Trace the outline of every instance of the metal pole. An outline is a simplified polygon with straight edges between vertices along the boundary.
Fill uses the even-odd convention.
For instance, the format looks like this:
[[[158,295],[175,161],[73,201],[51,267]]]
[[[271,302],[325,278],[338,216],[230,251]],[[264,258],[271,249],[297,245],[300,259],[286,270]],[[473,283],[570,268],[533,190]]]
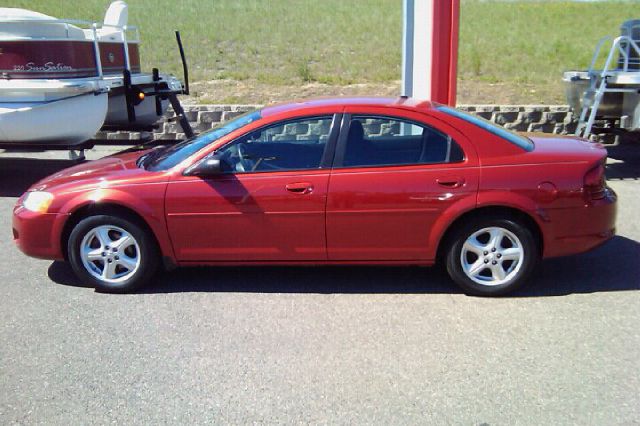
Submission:
[[[102,79],[103,75],[103,72],[101,63],[100,50],[98,41],[97,36],[97,25],[96,23],[92,23],[92,30],[94,46],[94,52],[96,59],[96,65],[98,73],[98,77]]]
[[[415,0],[403,0],[403,22],[402,45],[402,77],[401,96],[406,96],[411,97],[413,94],[413,69],[414,39],[414,14],[415,12],[414,5]]]
[[[124,48],[125,62],[126,70],[131,71],[130,64],[130,60],[128,46],[127,36],[126,35],[127,31],[127,27],[126,25],[122,27],[123,40]]]

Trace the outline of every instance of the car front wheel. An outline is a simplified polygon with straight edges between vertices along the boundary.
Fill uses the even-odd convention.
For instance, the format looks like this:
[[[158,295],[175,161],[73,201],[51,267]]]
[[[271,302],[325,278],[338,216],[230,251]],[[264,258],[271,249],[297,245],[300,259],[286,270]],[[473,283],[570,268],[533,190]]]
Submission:
[[[486,218],[472,221],[459,229],[453,236],[446,257],[446,264],[447,270],[452,279],[469,294],[484,296],[496,296],[508,293],[525,284],[532,275],[540,257],[539,250],[536,240],[528,228],[513,220],[497,218]]]
[[[122,293],[135,290],[149,280],[154,274],[158,266],[158,256],[155,242],[148,232],[132,221],[124,218],[106,215],[90,216],[82,220],[75,226],[71,233],[68,244],[69,260],[75,272],[83,282],[91,283],[99,291],[117,293]]]

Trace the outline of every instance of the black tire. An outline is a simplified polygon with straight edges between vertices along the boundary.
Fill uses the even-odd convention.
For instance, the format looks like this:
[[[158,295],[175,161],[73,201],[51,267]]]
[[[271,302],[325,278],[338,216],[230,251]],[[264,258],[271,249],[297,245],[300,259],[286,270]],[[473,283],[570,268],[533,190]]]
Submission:
[[[472,219],[455,230],[448,241],[446,255],[446,269],[452,280],[468,294],[480,296],[499,296],[512,292],[525,284],[532,276],[540,260],[540,249],[537,242],[530,229],[516,220],[490,216],[485,216]],[[496,252],[492,252],[490,239],[487,243],[487,250],[482,252],[478,255],[469,250],[465,250],[465,259],[468,264],[477,261],[479,266],[477,275],[472,274],[476,280],[487,282],[480,283],[471,278],[465,271],[463,265],[463,247],[466,241],[478,232],[478,237],[490,236],[490,232],[480,232],[488,228],[506,230],[505,236]],[[522,250],[521,263],[517,261],[502,260],[497,257],[501,250],[508,248],[516,248],[516,246],[508,247],[513,241],[513,235],[518,239]],[[503,279],[497,279],[492,269],[493,267],[508,271],[513,268]],[[478,256],[474,261],[473,256]]]
[[[109,215],[98,215],[88,217],[82,220],[73,228],[68,241],[68,258],[75,273],[83,282],[93,285],[97,291],[111,293],[126,293],[136,290],[150,280],[155,274],[159,265],[159,251],[152,235],[142,226],[133,219]],[[81,254],[81,245],[86,237],[94,246],[103,247],[95,250],[101,251],[105,259],[111,260],[108,264],[121,262],[116,247],[111,247],[107,250],[104,250],[105,245],[99,245],[100,238],[89,236],[99,227],[103,229],[118,228],[128,232],[137,245],[131,245],[126,248],[132,256],[137,262],[135,267],[129,270],[116,264],[115,268],[120,268],[120,278],[114,275],[113,283],[95,276],[99,271],[102,264],[103,272],[107,265],[106,260],[100,260],[84,263]],[[109,238],[118,236],[117,230],[112,229],[107,232]],[[93,274],[88,270],[93,268]],[[95,265],[90,267],[89,263]]]

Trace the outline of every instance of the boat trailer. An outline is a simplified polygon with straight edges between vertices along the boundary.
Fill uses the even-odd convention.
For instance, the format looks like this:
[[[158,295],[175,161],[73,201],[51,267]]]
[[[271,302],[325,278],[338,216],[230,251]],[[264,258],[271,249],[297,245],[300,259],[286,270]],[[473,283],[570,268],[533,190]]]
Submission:
[[[152,78],[155,83],[152,90],[144,90],[137,87],[132,83],[132,75],[130,69],[124,69],[123,74],[123,88],[126,101],[126,106],[128,123],[124,125],[103,125],[102,130],[110,130],[117,131],[121,130],[136,131],[152,131],[157,128],[157,124],[137,126],[136,121],[136,117],[135,106],[139,104],[142,100],[150,96],[155,97],[155,104],[156,114],[159,118],[163,115],[162,100],[169,100],[176,116],[173,118],[180,124],[186,137],[190,138],[195,135],[185,114],[177,95],[190,95],[188,68],[179,30],[175,32],[176,39],[180,53],[183,70],[184,85],[181,90],[173,90],[168,87],[166,83],[161,83],[159,71],[156,67],[152,69]]]

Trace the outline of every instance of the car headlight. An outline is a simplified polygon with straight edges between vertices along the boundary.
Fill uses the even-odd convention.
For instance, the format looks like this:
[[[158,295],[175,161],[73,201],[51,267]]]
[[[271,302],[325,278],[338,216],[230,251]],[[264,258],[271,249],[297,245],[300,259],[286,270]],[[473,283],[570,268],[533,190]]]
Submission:
[[[48,209],[53,199],[52,193],[41,191],[28,192],[23,201],[22,204],[26,209],[34,212],[45,213]]]

